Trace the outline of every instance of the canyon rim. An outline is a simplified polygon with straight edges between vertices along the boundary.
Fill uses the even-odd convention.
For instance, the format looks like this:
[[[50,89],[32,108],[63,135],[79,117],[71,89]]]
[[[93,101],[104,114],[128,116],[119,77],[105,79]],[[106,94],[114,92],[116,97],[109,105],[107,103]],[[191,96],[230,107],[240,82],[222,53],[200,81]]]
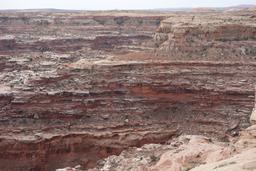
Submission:
[[[256,8],[254,6],[245,8],[231,8],[217,9],[199,8],[181,11],[157,10],[83,11],[57,10],[10,10],[0,11],[0,171],[44,171],[67,170],[82,171],[86,170],[97,171],[205,171],[209,170],[252,171],[256,169],[256,155],[255,100],[256,70]]]

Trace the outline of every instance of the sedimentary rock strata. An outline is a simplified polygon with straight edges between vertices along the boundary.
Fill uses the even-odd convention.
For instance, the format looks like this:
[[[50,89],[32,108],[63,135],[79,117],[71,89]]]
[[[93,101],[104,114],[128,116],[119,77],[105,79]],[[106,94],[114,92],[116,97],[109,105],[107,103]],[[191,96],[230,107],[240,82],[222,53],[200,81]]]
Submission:
[[[256,160],[255,135],[256,131],[255,124],[243,131],[238,139],[228,143],[226,142],[220,142],[213,139],[202,136],[193,135],[193,136],[184,135],[169,141],[164,145],[156,144],[149,144],[145,145],[140,148],[131,148],[122,152],[119,156],[114,155],[98,162],[97,167],[88,170],[91,171],[119,171],[121,170],[126,171],[130,170],[137,171],[184,171],[182,170],[200,171],[205,170],[210,171],[214,170],[225,171],[239,170],[240,171],[252,171],[256,169]],[[74,168],[68,167],[63,169],[59,169],[56,171],[83,171],[79,165]]]
[[[25,13],[2,12],[0,19],[0,72],[0,168],[13,171],[42,170],[53,170],[63,167],[81,165],[81,168],[94,168],[100,159],[117,154],[130,147],[140,147],[145,144],[152,143],[164,143],[171,138],[181,134],[187,134],[208,135],[226,141],[232,136],[236,136],[239,130],[249,126],[249,116],[254,105],[254,87],[256,78],[255,39],[255,13],[246,11],[240,13],[189,13],[185,15],[178,13],[134,12],[88,12],[60,13],[43,12]],[[206,36],[206,30],[210,30]],[[209,48],[208,44],[214,45]]]
[[[171,58],[179,60],[195,60],[226,61],[235,60],[250,61],[255,60],[256,50],[255,38],[256,33],[255,20],[255,13],[247,12],[239,12],[229,13],[225,12],[222,16],[215,13],[200,13],[182,14],[174,15],[162,21],[160,26],[155,36],[155,39],[160,49],[158,53],[170,56]]]
[[[130,148],[124,151],[118,156],[114,155],[102,160],[97,163],[97,167],[88,170],[91,171],[117,171],[121,170],[126,171],[130,170],[137,171],[182,171],[186,170],[197,171],[208,170],[230,171],[234,170],[245,171],[252,171],[256,169],[256,126],[254,123],[253,125],[239,133],[239,138],[233,138],[228,142],[220,142],[215,139],[204,137],[206,136],[190,135],[183,135],[168,141],[163,145],[159,144],[149,144],[145,145],[140,148]],[[82,171],[81,165],[78,165],[73,168],[69,167],[61,169],[57,169],[56,171]],[[253,118],[254,113],[252,113],[251,118]]]

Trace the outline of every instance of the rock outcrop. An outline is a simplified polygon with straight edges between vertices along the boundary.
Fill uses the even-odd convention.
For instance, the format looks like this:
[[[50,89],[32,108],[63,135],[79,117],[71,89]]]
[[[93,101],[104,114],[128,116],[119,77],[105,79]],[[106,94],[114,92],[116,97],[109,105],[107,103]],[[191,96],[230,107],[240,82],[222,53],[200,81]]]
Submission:
[[[256,134],[256,127],[254,125],[241,132],[241,136],[235,143],[219,142],[203,136],[181,136],[176,139],[172,139],[169,144],[164,145],[156,144],[149,144],[139,148],[131,148],[122,152],[119,156],[111,156],[99,162],[97,167],[93,169],[89,169],[88,171],[126,171],[130,170],[135,171],[185,171],[183,170],[200,171],[204,170],[211,171],[217,170],[220,171],[231,171],[235,170],[244,171],[252,171],[256,169],[256,142],[255,138]],[[57,171],[84,171],[80,167],[72,168],[57,169]]]
[[[255,20],[253,12],[242,12],[236,15],[229,13],[219,13],[197,14],[194,20],[190,19],[180,28],[178,23],[170,24],[175,20],[183,21],[191,17],[195,13],[188,13],[184,16],[177,13],[135,12],[119,12],[60,12],[56,13],[46,12],[1,12],[0,17],[0,127],[0,168],[5,171],[25,171],[29,170],[44,171],[49,171],[70,166],[81,165],[81,169],[97,167],[97,162],[106,157],[119,154],[130,147],[140,147],[145,144],[156,143],[162,144],[172,138],[182,134],[208,136],[227,141],[231,136],[236,136],[239,131],[249,126],[249,116],[254,104],[254,89],[256,70],[256,65],[254,49],[255,43]],[[222,145],[215,146],[200,136],[195,141],[192,136],[185,144],[193,145],[197,141],[207,142],[206,147],[220,149]],[[213,42],[214,46],[210,51],[215,55],[206,54],[205,58],[198,57],[198,53],[207,46],[207,42]],[[199,16],[208,29],[213,29],[208,36],[202,36],[205,30],[199,26]],[[219,22],[218,17],[229,18],[230,25],[226,26],[225,22]],[[177,51],[166,48],[173,43],[179,47]],[[227,50],[227,55],[218,51],[215,47],[220,47]],[[196,58],[187,58],[186,53],[192,54]],[[153,164],[159,160],[152,156]],[[193,43],[187,43],[190,37]],[[243,34],[235,35],[242,30]],[[190,26],[196,21],[195,27]],[[219,40],[223,37],[228,40]],[[225,60],[219,57],[226,56]],[[206,18],[210,23],[206,24]]]
[[[254,13],[242,12],[233,12],[229,13],[224,13],[222,16],[215,13],[201,13],[181,14],[177,14],[161,22],[161,24],[155,36],[156,43],[160,48],[157,53],[160,54],[169,56],[173,59],[178,60],[186,60],[229,61],[229,60],[236,61],[255,61],[256,49],[255,38],[256,40],[256,21]]]
[[[252,111],[252,113],[250,117],[250,120],[251,124],[256,124],[256,86],[255,89],[255,105]]]
[[[158,144],[147,144],[140,148],[130,148],[124,151],[118,156],[111,156],[99,162],[97,167],[93,169],[89,169],[89,171],[131,171],[185,171],[183,170],[198,171],[206,170],[209,171],[231,171],[235,170],[244,171],[254,171],[256,168],[256,124],[240,132],[239,139],[234,138],[229,142],[220,142],[203,136],[193,135],[183,135],[169,141],[164,145]],[[78,167],[74,168],[67,168],[56,170],[59,171],[82,171],[82,169]]]

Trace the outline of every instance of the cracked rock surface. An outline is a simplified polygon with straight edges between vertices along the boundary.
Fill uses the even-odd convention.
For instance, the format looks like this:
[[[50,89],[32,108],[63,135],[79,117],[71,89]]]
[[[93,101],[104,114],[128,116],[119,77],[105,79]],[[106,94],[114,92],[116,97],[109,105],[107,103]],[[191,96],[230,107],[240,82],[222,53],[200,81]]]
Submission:
[[[164,166],[162,153],[174,153],[176,149],[177,160],[184,154],[180,151],[201,143],[204,149],[198,147],[198,153],[188,152],[188,156],[196,156],[207,151],[206,156],[199,155],[197,162],[203,164],[210,155],[215,155],[214,151],[224,151],[228,156],[231,149],[225,148],[225,143],[215,144],[204,137],[209,136],[217,142],[227,141],[233,136],[250,125],[249,119],[254,103],[254,89],[256,78],[255,37],[256,33],[255,10],[246,10],[237,12],[186,12],[123,11],[95,12],[54,12],[48,11],[18,12],[12,11],[0,12],[0,171],[48,171],[68,167],[82,170],[94,168],[99,169],[112,170],[121,163],[135,163],[131,169],[135,169],[183,168],[183,165]],[[149,144],[164,144],[172,138],[176,138],[180,135],[184,135],[177,140],[178,145],[146,145]],[[184,161],[187,168],[198,165]],[[120,166],[121,170],[129,169],[125,166]],[[245,168],[253,167],[250,162]],[[122,154],[116,158],[111,156]],[[133,158],[133,153],[139,154]],[[175,162],[168,159],[168,163]]]

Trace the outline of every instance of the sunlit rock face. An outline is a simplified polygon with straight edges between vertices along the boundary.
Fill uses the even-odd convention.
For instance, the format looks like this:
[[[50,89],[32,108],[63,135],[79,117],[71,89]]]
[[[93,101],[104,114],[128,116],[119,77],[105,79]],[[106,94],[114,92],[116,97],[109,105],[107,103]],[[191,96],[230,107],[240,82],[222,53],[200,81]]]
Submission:
[[[256,40],[256,35],[255,14],[248,12],[242,15],[239,13],[226,13],[222,15],[219,15],[215,13],[197,13],[173,15],[173,16],[162,21],[160,26],[155,35],[155,39],[160,49],[157,53],[166,55],[178,60],[189,60],[232,61],[255,61],[256,49],[255,38]]]
[[[255,104],[253,110],[252,108],[252,113],[250,117],[250,120],[251,124],[256,124],[256,86],[255,88]]]
[[[32,12],[1,12],[0,17],[0,128],[0,169],[11,171],[25,171],[29,170],[48,171],[66,167],[79,165],[83,168],[90,168],[95,167],[100,159],[113,155],[119,154],[130,147],[140,147],[145,144],[154,143],[163,143],[175,136],[185,134],[207,135],[222,140],[226,140],[241,129],[249,126],[249,116],[254,105],[254,87],[256,79],[255,40],[255,13],[248,11],[237,13],[159,13],[147,11],[132,12],[126,11],[118,12]]]

